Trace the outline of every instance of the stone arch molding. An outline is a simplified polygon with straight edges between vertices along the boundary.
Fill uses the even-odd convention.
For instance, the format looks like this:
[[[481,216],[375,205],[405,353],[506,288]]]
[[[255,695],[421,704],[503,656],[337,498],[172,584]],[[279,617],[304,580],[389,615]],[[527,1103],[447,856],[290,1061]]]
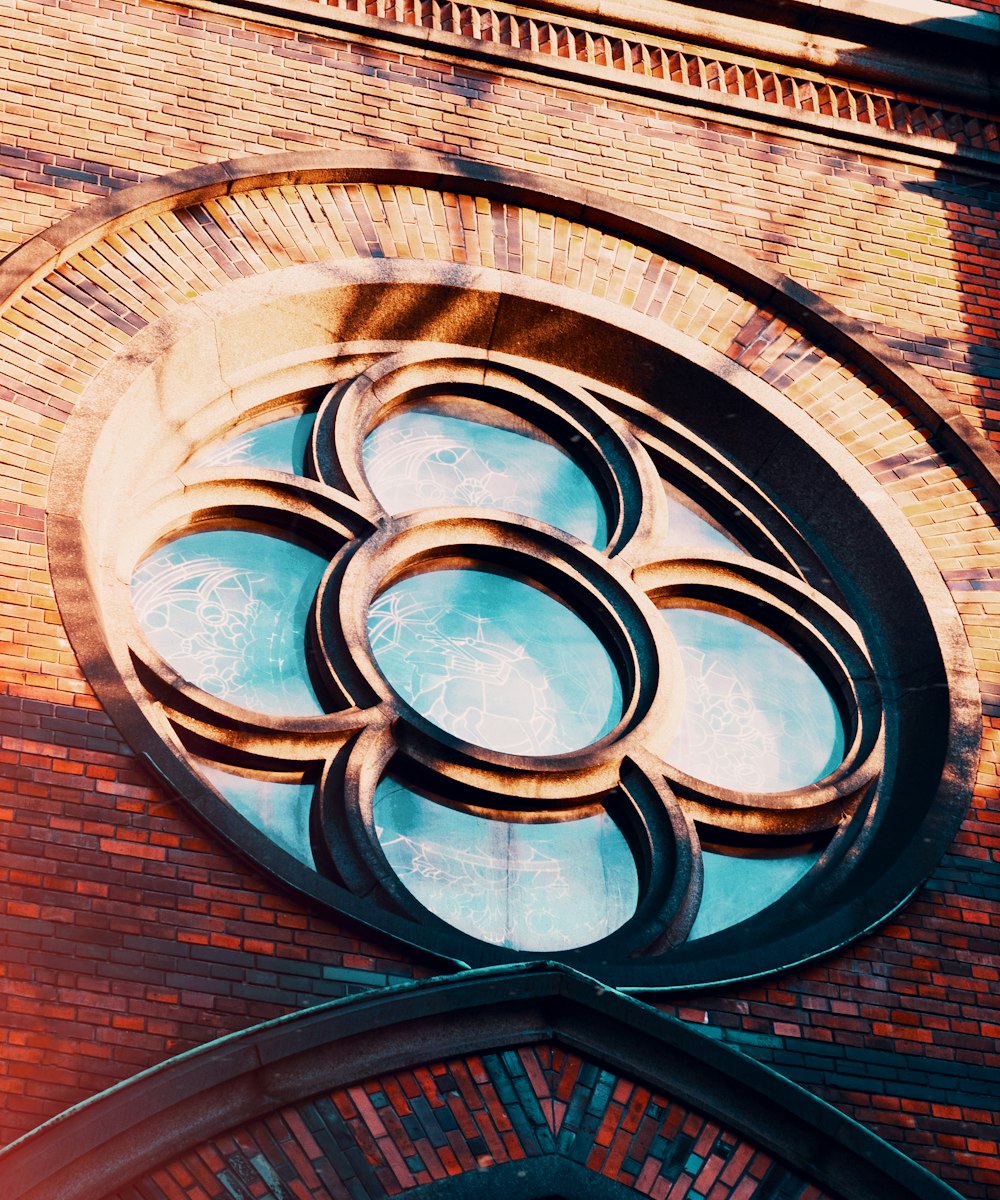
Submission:
[[[377,1197],[409,1196],[416,1200],[518,1195],[545,1200],[565,1196],[612,1200],[638,1195],[717,1195],[750,1199],[789,1194],[805,1200],[955,1200],[958,1193],[862,1127],[793,1083],[689,1027],[561,966],[543,963],[486,969],[367,994],[289,1015],[180,1056],[88,1101],[23,1138],[0,1155],[0,1167],[10,1200],[173,1200],[196,1195],[216,1200],[247,1194]]]
[[[476,965],[524,956],[458,936],[445,922],[411,911],[373,859],[336,850],[365,822],[364,774],[399,751],[455,787],[502,793],[514,810],[537,792],[550,805],[588,802],[616,776],[647,903],[621,931],[565,957],[621,986],[662,990],[748,977],[803,961],[841,945],[893,911],[932,870],[964,814],[976,761],[979,712],[966,636],[931,555],[900,510],[930,477],[977,501],[962,473],[992,494],[998,477],[992,450],[949,404],[822,302],[748,258],[664,219],[533,178],[440,159],[306,155],[200,167],[107,199],[34,239],[4,263],[3,350],[20,394],[51,415],[68,413],[47,505],[50,557],[61,615],[88,680],[135,748],[225,838],[283,883],[444,963]],[[335,505],[309,481],[206,479],[184,467],[189,452],[242,418],[373,375],[390,359],[420,387],[447,363],[473,387],[505,386],[542,411],[558,392],[563,415],[594,404],[634,450],[635,474],[607,472],[618,576],[659,604],[685,586],[704,604],[780,612],[782,635],[808,643],[853,705],[844,768],[791,801],[755,796],[751,804],[675,772],[664,781],[646,734],[670,716],[647,666],[661,651],[620,652],[632,707],[605,749],[548,765],[479,759],[445,740],[428,752],[420,730],[388,748],[377,677],[331,662],[329,686],[342,689],[345,712],[381,713],[365,726],[332,712],[304,733],[294,722],[264,722],[249,741],[238,711],[204,704],[139,654],[126,583],[141,553],[196,512],[253,514],[270,504],[343,546],[373,527],[370,500],[347,491]],[[233,813],[191,768],[183,746],[201,745],[209,724],[231,753],[258,766],[263,751],[295,764],[322,757],[326,869],[314,872]],[[689,831],[709,824],[724,838],[761,830],[771,838],[825,836],[819,869],[756,920],[753,953],[737,927],[686,943],[701,885],[700,855]],[[754,541],[757,568],[724,561],[681,568],[647,552],[656,472],[675,461],[685,484],[711,507],[725,496],[737,531]],[[545,532],[495,528],[495,553],[549,558]],[[578,558],[574,585],[590,604],[615,587],[588,558]],[[355,818],[329,812],[331,795],[358,794]],[[344,591],[335,570],[323,588]],[[890,474],[900,452],[910,470]]]

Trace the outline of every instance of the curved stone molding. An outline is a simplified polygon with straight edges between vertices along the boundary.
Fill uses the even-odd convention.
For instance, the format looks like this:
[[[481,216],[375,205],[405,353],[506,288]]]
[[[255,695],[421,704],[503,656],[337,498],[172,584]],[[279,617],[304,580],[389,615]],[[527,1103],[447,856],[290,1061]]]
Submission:
[[[820,417],[818,401],[873,385],[888,389],[914,413],[924,434],[934,435],[987,492],[1000,496],[1000,454],[952,403],[894,352],[829,303],[750,255],[676,221],[611,199],[604,193],[469,161],[422,154],[308,152],[252,157],[184,170],[98,200],[29,240],[0,263],[0,311],[13,324],[0,339],[13,367],[23,366],[42,397],[55,379],[37,371],[32,356],[17,353],[18,337],[32,319],[56,341],[51,350],[87,377],[138,331],[174,306],[209,292],[226,281],[295,263],[354,257],[457,261],[553,279],[684,330],[797,397],[797,402]],[[77,363],[78,336],[58,347],[59,330],[48,328],[54,315],[86,330],[96,341]],[[487,207],[456,213],[459,196],[480,197]],[[46,294],[24,294],[49,274],[54,276]],[[868,379],[831,380],[838,367]],[[98,243],[97,262],[82,256]],[[548,258],[538,256],[538,243],[549,247]]]
[[[191,1051],[68,1112],[0,1154],[6,1200],[183,1200],[269,1193],[367,1197],[396,1195],[442,1200],[451,1197],[570,1194],[612,1200],[631,1195],[704,1194],[742,1200],[788,1193],[810,1200],[956,1200],[957,1193],[836,1110],[756,1062],[581,975],[544,963],[532,967],[473,972],[307,1010]]]

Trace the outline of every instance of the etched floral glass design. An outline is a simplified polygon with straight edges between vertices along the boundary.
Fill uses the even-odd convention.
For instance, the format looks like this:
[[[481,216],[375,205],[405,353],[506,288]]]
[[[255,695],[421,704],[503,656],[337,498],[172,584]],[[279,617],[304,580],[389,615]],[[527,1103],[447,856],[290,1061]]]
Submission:
[[[239,432],[206,447],[192,457],[191,466],[204,468],[245,466],[283,472],[294,475],[304,475],[307,449],[316,418],[315,412],[305,412],[291,416],[281,417],[249,430]]]
[[[145,641],[133,649],[192,770],[228,816],[227,837],[249,823],[302,871],[318,878],[317,895],[350,897],[349,911],[433,950],[448,935],[456,961],[499,961],[488,955],[595,954],[644,969],[680,944],[718,936],[776,904],[820,863],[825,846],[877,777],[878,702],[863,710],[857,688],[877,696],[866,652],[837,599],[815,593],[771,535],[740,541],[677,487],[671,463],[659,471],[637,435],[589,394],[549,382],[533,391],[522,371],[508,395],[500,367],[481,389],[496,405],[421,385],[413,402],[391,380],[413,366],[403,354],[387,361],[385,398],[373,384],[377,363],[303,411],[276,408],[274,420],[221,433],[184,462],[200,471],[184,485],[201,500],[189,523],[142,555],[131,579],[131,602]],[[741,528],[753,532],[741,497]],[[711,511],[729,511],[720,492]]]
[[[387,777],[376,787],[373,808],[375,828],[383,852],[405,887],[418,901],[448,923],[479,939],[518,950],[543,951],[572,948],[597,942],[624,924],[635,910],[639,892],[635,864],[622,833],[607,812],[570,820],[532,824],[492,819],[447,807]]]
[[[517,755],[553,755],[575,750],[598,740],[613,729],[622,715],[622,688],[610,657],[596,635],[572,610],[530,584],[481,569],[430,571],[395,584],[373,602],[368,617],[369,638],[378,665],[403,699],[443,730],[473,745]]]
[[[522,432],[438,411],[415,408],[391,417],[368,434],[363,445],[364,468],[371,487],[388,512],[395,514],[438,505],[496,508],[547,522],[593,545],[604,546],[607,541],[607,523],[601,499],[590,477],[580,465],[536,430]],[[490,405],[476,405],[481,417],[490,415]]]
[[[774,636],[726,613],[669,607],[661,612],[677,642],[683,666],[684,698],[681,723],[666,752],[672,765],[710,784],[751,792],[776,792],[802,787],[822,778],[842,762],[845,729],[829,691],[800,654]]]
[[[216,530],[189,534],[163,545],[141,562],[132,579],[133,604],[137,617],[152,645],[182,677],[208,693],[242,707],[276,715],[311,715],[324,711],[311,682],[307,662],[306,622],[327,562],[317,554],[279,537],[243,530]]]

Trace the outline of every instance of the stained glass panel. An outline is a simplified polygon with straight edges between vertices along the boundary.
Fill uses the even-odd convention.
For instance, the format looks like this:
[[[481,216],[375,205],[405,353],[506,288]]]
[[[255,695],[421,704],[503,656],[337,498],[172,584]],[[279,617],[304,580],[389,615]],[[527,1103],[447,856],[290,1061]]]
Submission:
[[[363,446],[364,467],[373,491],[388,512],[397,514],[424,507],[450,505],[498,508],[549,523],[593,545],[604,547],[608,538],[604,508],[590,477],[574,460],[540,434],[533,436],[487,423],[421,409],[409,409],[388,419],[368,434]]]
[[[381,848],[405,887],[418,901],[452,926],[485,941],[518,950],[545,952],[590,944],[612,933],[633,915],[638,901],[638,882],[635,864],[622,833],[607,813],[556,823],[524,824],[486,818],[449,808],[388,778],[381,780],[374,797],[374,821]]]
[[[618,724],[623,711],[621,682],[606,649],[593,631],[570,609],[528,583],[480,569],[441,570],[404,579],[377,598],[369,610],[368,631],[373,653],[386,679],[414,709],[449,733],[481,747],[520,755],[549,755],[579,749],[601,738]]]
[[[316,417],[314,411],[281,418],[251,430],[234,433],[217,442],[203,448],[192,457],[190,465],[198,467],[225,467],[237,465],[247,465],[301,476],[305,474],[305,455]]]
[[[839,713],[828,690],[801,655],[777,638],[728,614],[685,608],[667,608],[661,613],[679,646],[683,669],[684,702],[681,723],[665,756],[673,766],[707,783],[748,792],[776,792],[804,786],[825,776],[841,762],[844,751],[844,731]]]
[[[312,687],[306,661],[307,621],[327,560],[309,550],[276,537],[241,529],[192,533],[163,545],[140,564],[132,579],[132,598],[137,617],[152,645],[181,676],[210,694],[246,708],[271,715],[310,716],[324,711]]]
[[[675,495],[672,490],[667,491],[668,503],[668,521],[665,542],[668,546],[700,549],[709,552],[721,551],[730,554],[746,554],[745,550],[733,539],[713,524],[692,506],[687,505]]]
[[[283,849],[308,867],[315,869],[309,830],[310,812],[314,789],[312,784],[263,780],[233,773],[200,759],[193,759],[197,769],[231,806]]]
[[[750,858],[703,851],[702,856],[704,871],[702,901],[688,940],[699,938],[736,924],[763,910],[782,896],[818,862],[819,851],[779,858]]]

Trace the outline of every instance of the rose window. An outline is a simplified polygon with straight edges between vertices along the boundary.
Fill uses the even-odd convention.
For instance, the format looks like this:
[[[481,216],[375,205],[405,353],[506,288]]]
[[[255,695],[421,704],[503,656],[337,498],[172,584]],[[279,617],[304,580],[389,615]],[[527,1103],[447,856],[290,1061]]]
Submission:
[[[819,877],[879,777],[882,739],[880,692],[862,635],[835,586],[809,583],[821,574],[814,553],[783,514],[747,487],[745,500],[734,495],[735,467],[682,432],[667,447],[590,390],[511,360],[501,366],[477,351],[406,351],[347,365],[330,387],[277,398],[208,435],[180,468],[183,491],[156,500],[146,524],[156,535],[133,555],[130,651],[137,679],[226,834],[302,891],[417,945],[471,964],[553,953],[570,960],[648,964],[699,951],[699,944],[794,898]]]

